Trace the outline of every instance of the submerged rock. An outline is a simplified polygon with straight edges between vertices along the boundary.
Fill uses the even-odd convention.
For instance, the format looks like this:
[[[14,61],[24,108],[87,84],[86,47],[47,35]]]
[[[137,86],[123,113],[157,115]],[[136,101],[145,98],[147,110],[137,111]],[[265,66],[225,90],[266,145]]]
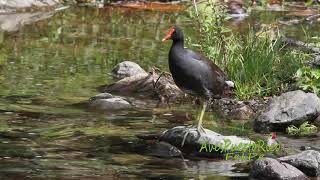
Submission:
[[[89,101],[93,101],[99,99],[104,99],[113,98],[114,96],[112,94],[108,93],[101,93],[96,95],[92,97],[91,97]]]
[[[291,165],[283,162],[283,163],[280,162],[275,159],[269,158],[267,158],[263,160],[256,160],[252,165],[250,173],[250,177],[261,180],[294,180],[292,179],[301,180],[308,179],[303,172]]]
[[[306,93],[300,90],[285,93],[278,97],[273,98],[269,103],[262,113],[255,119],[254,124],[254,129],[259,132],[282,131],[284,131],[286,127],[290,125],[294,125],[299,126],[305,121],[309,120],[313,121],[317,116],[320,111],[320,99],[315,94],[311,93]]]
[[[308,151],[304,151],[298,154],[287,156],[279,158],[277,159],[281,162],[284,162],[289,164],[297,168],[303,172],[307,175],[311,177],[319,177],[320,175],[320,152],[312,150],[306,150]]]
[[[112,75],[116,77],[116,78],[123,79],[123,78],[132,76],[138,74],[142,74],[147,75],[147,72],[143,69],[137,64],[133,62],[129,61],[124,61],[120,63],[112,70]]]
[[[174,146],[168,143],[164,142],[157,142],[157,143],[150,145],[147,149],[149,150],[146,153],[149,155],[161,157],[178,157],[182,156],[182,154],[180,150]]]
[[[96,110],[114,110],[127,109],[132,107],[131,104],[124,99],[120,97],[115,97],[112,95],[108,93],[102,93],[90,98],[89,103],[89,107]]]
[[[231,149],[232,146],[236,146],[240,144],[240,143],[245,144],[253,144],[254,142],[248,139],[242,138],[235,136],[224,136],[222,135],[207,129],[204,129],[206,133],[199,133],[195,128],[191,128],[184,126],[179,126],[168,130],[163,133],[160,138],[160,141],[164,141],[173,145],[179,148],[184,152],[191,154],[198,155],[212,155],[214,156],[223,153],[220,150],[209,152],[204,149],[200,152],[199,152],[202,147],[202,145],[207,144],[224,147],[227,151]],[[225,141],[229,141],[228,146],[227,147]],[[184,136],[186,141],[183,143]]]

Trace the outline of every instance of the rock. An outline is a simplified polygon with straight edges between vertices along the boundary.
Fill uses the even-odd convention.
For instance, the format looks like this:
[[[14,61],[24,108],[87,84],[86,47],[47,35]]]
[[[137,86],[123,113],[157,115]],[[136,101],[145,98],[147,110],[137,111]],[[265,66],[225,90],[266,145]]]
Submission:
[[[315,119],[314,124],[315,126],[320,127],[320,115]]]
[[[104,98],[100,98],[94,99],[94,96],[92,101],[91,99],[93,98],[90,98],[89,104],[90,108],[97,110],[102,110],[107,111],[114,110],[127,109],[132,107],[130,103],[123,99],[119,97],[113,97],[105,99]]]
[[[89,101],[93,101],[99,99],[107,99],[115,97],[111,94],[109,93],[101,93],[99,94],[94,96],[89,99]]]
[[[307,150],[314,150],[320,152],[320,148],[315,147],[311,146],[302,146],[301,145],[300,150],[304,151]]]
[[[266,158],[263,160],[256,160],[252,165],[250,173],[250,177],[261,180],[301,180],[308,179],[300,170],[296,168],[289,164],[280,162],[275,159],[270,158]]]
[[[175,84],[171,75],[167,73],[162,74],[154,69],[149,73],[144,72],[142,73],[135,74],[129,77],[125,77],[122,79],[114,83],[102,86],[98,88],[100,92],[118,93],[124,95],[133,94],[137,94],[141,96],[152,98],[156,98],[162,102],[169,102],[169,100],[176,100],[185,98],[184,94]]]
[[[116,78],[123,79],[123,78],[132,76],[138,74],[142,74],[147,75],[147,72],[144,70],[137,64],[133,62],[129,61],[124,61],[120,63],[112,70],[112,73]]]
[[[304,122],[308,120],[313,121],[317,116],[320,111],[320,99],[315,94],[311,93],[306,93],[300,90],[296,90],[298,91],[287,92],[278,97],[274,97],[267,106],[255,120],[254,123],[254,127],[255,131],[261,132],[280,131],[285,131],[287,126],[292,125],[299,126]]]
[[[239,108],[233,109],[228,113],[229,118],[235,119],[238,120],[247,120],[253,118],[255,116],[255,112],[247,105],[243,106]]]
[[[279,161],[287,163],[297,168],[307,175],[311,177],[316,177],[320,176],[320,152],[312,150],[306,150],[308,151],[304,151],[298,154],[278,158]]]
[[[224,136],[222,135],[207,129],[204,129],[206,133],[198,133],[198,131],[194,128],[190,128],[183,126],[178,126],[163,132],[163,133],[160,138],[160,141],[164,141],[176,147],[180,148],[180,150],[186,153],[192,153],[196,155],[202,156],[203,155],[209,155],[205,150],[201,153],[199,151],[202,145],[207,144],[219,146],[224,145],[226,140],[230,141],[230,145],[225,148],[228,150],[230,150],[232,146],[236,146],[240,144],[240,143],[245,144],[250,144],[254,143],[254,142],[248,139],[242,138],[235,136]],[[209,151],[210,155],[220,154],[222,153],[220,152],[210,152]],[[182,147],[182,142],[184,138],[184,136],[186,136],[185,141],[183,146]]]
[[[168,143],[164,142],[158,142],[152,145],[150,145],[147,149],[149,150],[146,153],[146,154],[154,156],[163,157],[178,157],[182,156],[182,152],[179,149],[172,145]]]
[[[314,68],[319,68],[320,66],[320,55],[319,55],[315,57],[312,61],[307,64],[308,65]]]

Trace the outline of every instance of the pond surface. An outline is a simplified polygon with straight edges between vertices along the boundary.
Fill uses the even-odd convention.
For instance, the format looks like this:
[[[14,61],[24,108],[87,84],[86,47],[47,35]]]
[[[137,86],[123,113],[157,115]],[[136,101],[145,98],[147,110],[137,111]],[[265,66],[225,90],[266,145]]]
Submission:
[[[96,88],[101,85],[109,83],[113,80],[109,73],[116,64],[124,60],[135,61],[144,68],[148,70],[155,65],[167,71],[167,54],[171,43],[162,43],[161,40],[169,27],[175,24],[182,26],[187,36],[196,39],[196,34],[193,28],[194,24],[185,13],[145,11],[136,11],[114,8],[97,9],[74,7],[58,13],[49,19],[22,27],[19,31],[11,33],[0,31],[0,178],[30,178],[43,179],[48,177],[62,179],[91,179],[134,178],[139,179],[143,177],[148,178],[184,179],[193,178],[201,179],[205,178],[226,179],[240,177],[246,178],[248,172],[240,168],[233,167],[234,162],[217,160],[170,158],[162,158],[151,156],[144,152],[147,142],[136,137],[140,135],[159,134],[166,129],[183,124],[192,124],[186,117],[186,111],[194,115],[196,111],[192,103],[182,104],[173,104],[169,107],[163,108],[158,108],[148,105],[144,108],[125,111],[100,113],[88,111],[83,102],[97,93]],[[227,120],[213,113],[207,113],[205,127],[209,128],[224,134],[246,136],[252,134],[249,122]],[[240,24],[233,22],[233,28],[244,32],[249,22],[257,27],[264,23],[270,23],[284,14],[263,12],[256,13]],[[289,36],[305,40],[301,26],[292,26],[283,28]],[[310,32],[310,36],[315,36],[320,23],[303,26]]]

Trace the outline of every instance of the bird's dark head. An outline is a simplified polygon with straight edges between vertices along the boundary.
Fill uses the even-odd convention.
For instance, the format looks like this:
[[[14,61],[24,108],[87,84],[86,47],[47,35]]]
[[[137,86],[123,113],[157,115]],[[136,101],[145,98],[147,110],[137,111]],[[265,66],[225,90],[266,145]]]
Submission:
[[[163,42],[169,39],[172,39],[174,41],[182,41],[184,40],[184,36],[182,31],[179,27],[175,26],[171,28],[170,28],[169,32],[167,34],[162,40]]]

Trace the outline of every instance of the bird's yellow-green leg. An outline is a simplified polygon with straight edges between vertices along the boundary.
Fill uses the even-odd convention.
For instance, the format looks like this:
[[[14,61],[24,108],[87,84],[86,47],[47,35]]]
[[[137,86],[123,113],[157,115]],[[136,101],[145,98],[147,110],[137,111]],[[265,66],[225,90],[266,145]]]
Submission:
[[[205,111],[206,111],[207,103],[205,100],[203,103],[203,105],[198,121],[198,126],[197,127],[198,131],[203,130],[201,131],[205,132],[202,126],[202,122]]]

